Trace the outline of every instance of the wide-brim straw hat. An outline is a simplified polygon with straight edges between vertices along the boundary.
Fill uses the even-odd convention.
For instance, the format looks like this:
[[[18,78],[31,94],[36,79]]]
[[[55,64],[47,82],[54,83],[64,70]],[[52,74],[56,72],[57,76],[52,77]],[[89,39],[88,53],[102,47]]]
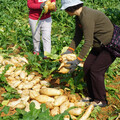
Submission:
[[[65,10],[66,8],[80,4],[84,3],[83,2],[79,0],[61,0],[61,4],[62,4],[61,10]]]

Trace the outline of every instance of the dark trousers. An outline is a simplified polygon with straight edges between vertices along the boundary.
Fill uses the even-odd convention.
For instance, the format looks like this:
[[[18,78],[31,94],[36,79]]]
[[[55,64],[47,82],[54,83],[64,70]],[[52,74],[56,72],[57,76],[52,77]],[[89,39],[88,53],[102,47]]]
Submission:
[[[115,59],[116,58],[109,53],[111,52],[109,52],[103,48],[93,48],[89,54],[84,64],[84,69],[83,67],[84,73],[84,79],[87,84],[87,85],[89,96],[90,97],[94,99],[94,101],[102,101],[102,103],[106,103],[107,99],[106,101],[106,94],[104,80],[105,73],[108,68],[113,62]]]

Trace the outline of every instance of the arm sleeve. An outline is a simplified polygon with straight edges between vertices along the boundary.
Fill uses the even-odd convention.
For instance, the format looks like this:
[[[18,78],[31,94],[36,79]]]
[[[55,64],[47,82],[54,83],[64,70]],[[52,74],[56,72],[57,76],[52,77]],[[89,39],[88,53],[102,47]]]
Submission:
[[[89,16],[88,16],[83,20],[82,24],[83,28],[84,41],[85,41],[79,54],[79,57],[83,59],[85,56],[85,54],[86,56],[92,46],[93,44],[94,35],[94,31],[95,23],[93,17]]]
[[[72,49],[76,49],[82,39],[83,35],[83,33],[82,28],[80,24],[79,25],[76,19],[76,21],[75,34],[73,39],[69,47],[74,48]]]
[[[35,4],[34,0],[27,0],[27,4],[28,8],[33,9],[40,9],[40,6],[42,2],[36,3]]]

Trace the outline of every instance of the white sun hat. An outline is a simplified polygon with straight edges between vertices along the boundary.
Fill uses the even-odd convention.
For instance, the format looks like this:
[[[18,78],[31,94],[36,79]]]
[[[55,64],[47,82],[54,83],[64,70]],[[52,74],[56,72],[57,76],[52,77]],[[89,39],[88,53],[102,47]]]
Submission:
[[[61,0],[61,4],[62,4],[61,10],[65,10],[66,8],[80,4],[84,3],[83,2],[79,0]]]

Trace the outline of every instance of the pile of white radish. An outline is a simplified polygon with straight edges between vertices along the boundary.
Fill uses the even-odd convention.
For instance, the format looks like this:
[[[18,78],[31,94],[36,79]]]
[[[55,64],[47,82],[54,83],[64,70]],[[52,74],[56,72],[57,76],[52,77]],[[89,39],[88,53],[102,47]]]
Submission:
[[[78,101],[76,95],[71,94],[67,95],[65,94],[63,89],[57,88],[50,88],[50,82],[43,80],[41,80],[41,75],[35,72],[31,72],[29,75],[24,69],[23,71],[22,66],[27,63],[28,64],[29,64],[26,58],[24,57],[19,56],[15,57],[14,56],[9,59],[4,59],[1,55],[0,58],[0,65],[2,66],[0,69],[0,74],[1,74],[7,64],[12,64],[12,66],[6,71],[5,76],[9,85],[17,90],[21,97],[18,100],[10,102],[6,105],[12,107],[13,109],[18,108],[23,109],[28,112],[29,110],[30,112],[29,106],[31,102],[33,102],[35,103],[35,107],[36,109],[40,109],[40,105],[43,103],[45,103],[47,108],[49,108],[51,116],[54,116],[58,114],[62,113],[66,110],[71,107],[76,106],[76,108],[71,109],[69,112],[73,120],[76,120],[79,115],[83,114],[83,116],[79,119],[82,120],[87,120],[87,119],[91,113],[94,107],[93,105],[87,106],[86,107],[86,103]],[[70,120],[69,116],[65,116],[64,119],[65,120]],[[71,56],[70,58],[72,58]]]
[[[58,69],[59,71],[57,72],[62,73],[64,74],[69,72],[69,69],[68,69],[64,67],[69,67],[71,65],[67,64],[65,64],[69,61],[73,61],[78,58],[77,57],[76,55],[72,53],[73,54],[66,54],[62,55],[60,59],[59,60],[61,63],[60,67]],[[83,64],[81,63],[77,66],[83,67]]]

